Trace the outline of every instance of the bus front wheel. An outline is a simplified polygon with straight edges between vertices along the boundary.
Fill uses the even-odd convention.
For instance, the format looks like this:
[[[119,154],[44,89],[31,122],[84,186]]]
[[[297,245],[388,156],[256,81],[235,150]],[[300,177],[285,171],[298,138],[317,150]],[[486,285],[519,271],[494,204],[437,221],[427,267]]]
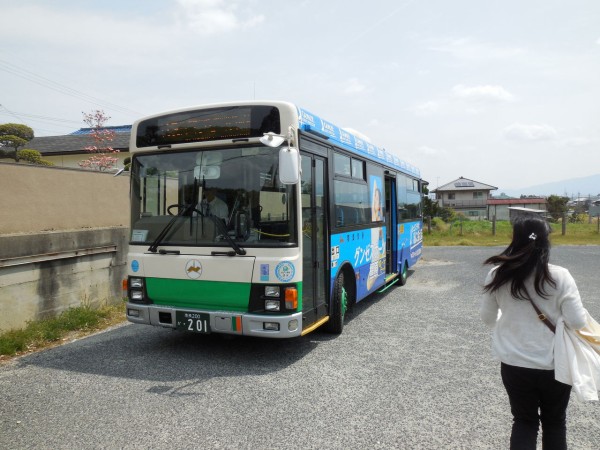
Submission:
[[[332,297],[330,304],[330,316],[327,325],[327,330],[332,333],[341,334],[344,326],[344,318],[348,303],[348,295],[344,285],[344,275],[342,271],[337,277],[335,281]]]

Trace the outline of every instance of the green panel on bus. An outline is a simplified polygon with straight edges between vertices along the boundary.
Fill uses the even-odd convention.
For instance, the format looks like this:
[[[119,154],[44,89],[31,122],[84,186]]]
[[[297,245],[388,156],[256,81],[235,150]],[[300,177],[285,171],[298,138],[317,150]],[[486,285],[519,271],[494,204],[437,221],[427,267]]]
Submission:
[[[197,309],[232,311],[247,311],[250,293],[250,283],[240,283],[209,281],[151,278],[146,278],[146,285],[147,295],[155,305]]]

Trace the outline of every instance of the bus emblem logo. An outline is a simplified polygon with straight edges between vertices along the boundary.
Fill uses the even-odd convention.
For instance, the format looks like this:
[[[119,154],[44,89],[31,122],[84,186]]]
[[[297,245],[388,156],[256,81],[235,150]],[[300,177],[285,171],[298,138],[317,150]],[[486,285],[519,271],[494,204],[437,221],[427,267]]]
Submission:
[[[199,279],[202,273],[202,266],[200,262],[200,261],[193,259],[195,260],[192,260],[188,261],[185,268],[187,276],[192,279]]]
[[[283,261],[278,264],[275,269],[275,273],[278,280],[282,282],[288,282],[294,277],[295,273],[295,268],[293,264],[287,261]]]

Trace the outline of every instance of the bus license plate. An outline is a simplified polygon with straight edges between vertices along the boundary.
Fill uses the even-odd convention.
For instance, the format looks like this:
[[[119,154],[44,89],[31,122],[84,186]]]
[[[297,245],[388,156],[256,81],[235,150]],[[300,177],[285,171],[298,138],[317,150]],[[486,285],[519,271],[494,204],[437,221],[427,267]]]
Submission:
[[[176,326],[178,330],[197,333],[201,333],[205,334],[210,333],[210,317],[208,314],[177,311],[176,314]]]

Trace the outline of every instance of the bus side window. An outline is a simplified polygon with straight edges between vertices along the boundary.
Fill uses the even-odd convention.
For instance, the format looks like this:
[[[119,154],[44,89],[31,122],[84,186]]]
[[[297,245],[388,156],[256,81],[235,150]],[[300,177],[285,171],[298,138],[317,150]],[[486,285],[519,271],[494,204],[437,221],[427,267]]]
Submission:
[[[344,226],[344,212],[341,206],[336,206],[336,220],[337,226]]]

